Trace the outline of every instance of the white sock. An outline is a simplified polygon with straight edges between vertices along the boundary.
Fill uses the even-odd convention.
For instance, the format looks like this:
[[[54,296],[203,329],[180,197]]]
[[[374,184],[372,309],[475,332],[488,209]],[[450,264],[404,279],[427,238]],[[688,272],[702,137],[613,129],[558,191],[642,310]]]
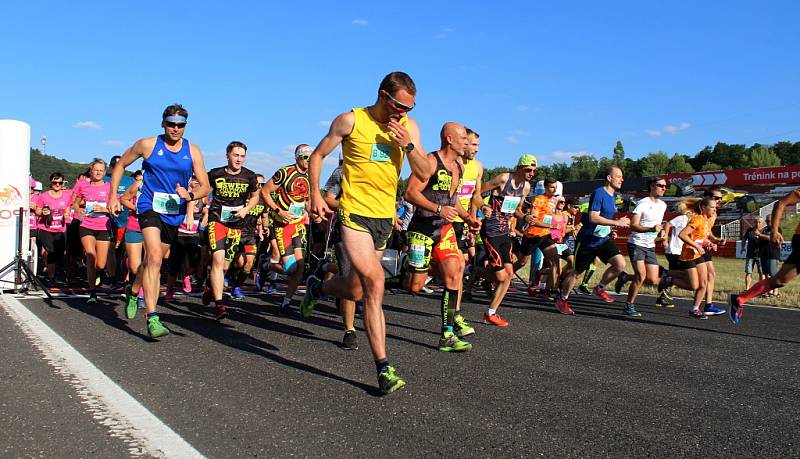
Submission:
[[[495,315],[496,313],[496,309],[488,308],[487,311],[487,315]]]
[[[270,281],[276,281],[278,277],[278,273],[273,271],[272,270],[269,277]]]

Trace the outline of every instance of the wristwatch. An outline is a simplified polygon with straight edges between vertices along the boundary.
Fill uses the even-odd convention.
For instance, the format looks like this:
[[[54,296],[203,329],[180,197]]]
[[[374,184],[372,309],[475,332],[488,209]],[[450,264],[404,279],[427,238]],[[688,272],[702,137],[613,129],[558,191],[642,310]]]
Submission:
[[[195,199],[194,193],[190,191],[189,193],[188,191],[189,199],[190,197],[189,201],[194,201]]]
[[[414,150],[415,148],[414,144],[410,142],[404,147],[404,152],[407,154]]]

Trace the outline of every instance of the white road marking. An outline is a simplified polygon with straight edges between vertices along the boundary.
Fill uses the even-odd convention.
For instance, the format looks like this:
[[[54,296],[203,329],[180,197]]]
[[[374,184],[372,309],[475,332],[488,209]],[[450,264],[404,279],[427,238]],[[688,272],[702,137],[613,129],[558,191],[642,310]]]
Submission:
[[[108,377],[22,304],[10,295],[0,295],[0,305],[17,324],[26,336],[61,377],[75,389],[90,415],[100,424],[107,427],[110,435],[121,439],[127,444],[130,455],[134,457],[143,456],[178,458],[200,458],[205,457]]]

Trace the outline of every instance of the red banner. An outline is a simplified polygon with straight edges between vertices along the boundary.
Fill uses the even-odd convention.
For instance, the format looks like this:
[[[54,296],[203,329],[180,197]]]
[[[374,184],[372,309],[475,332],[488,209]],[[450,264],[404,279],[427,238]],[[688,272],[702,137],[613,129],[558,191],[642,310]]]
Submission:
[[[753,185],[761,185],[786,184],[800,183],[800,166],[795,165],[776,167],[752,169],[744,169],[690,173],[674,174],[670,174],[665,177],[670,183],[678,179],[691,178],[693,186],[698,187],[717,185],[721,185],[731,187]]]

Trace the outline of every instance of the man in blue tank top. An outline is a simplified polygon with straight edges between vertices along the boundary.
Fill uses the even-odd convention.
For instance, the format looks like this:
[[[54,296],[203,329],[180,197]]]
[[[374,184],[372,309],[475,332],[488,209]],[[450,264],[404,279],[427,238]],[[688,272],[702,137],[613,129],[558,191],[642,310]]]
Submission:
[[[128,148],[114,167],[111,178],[111,189],[116,190],[126,167],[142,157],[144,177],[140,195],[137,201],[137,213],[144,240],[146,257],[140,268],[134,281],[126,289],[126,316],[133,320],[137,311],[137,299],[133,292],[137,292],[140,287],[144,288],[148,334],[155,339],[168,334],[169,330],[162,325],[155,310],[159,295],[161,263],[164,255],[175,240],[178,227],[185,217],[187,202],[201,199],[209,194],[210,188],[201,150],[183,137],[189,113],[183,106],[177,104],[166,107],[162,115],[163,135],[141,139]],[[107,206],[113,215],[119,215],[121,208],[118,195],[111,193]],[[196,192],[187,191],[193,173],[200,185]]]

